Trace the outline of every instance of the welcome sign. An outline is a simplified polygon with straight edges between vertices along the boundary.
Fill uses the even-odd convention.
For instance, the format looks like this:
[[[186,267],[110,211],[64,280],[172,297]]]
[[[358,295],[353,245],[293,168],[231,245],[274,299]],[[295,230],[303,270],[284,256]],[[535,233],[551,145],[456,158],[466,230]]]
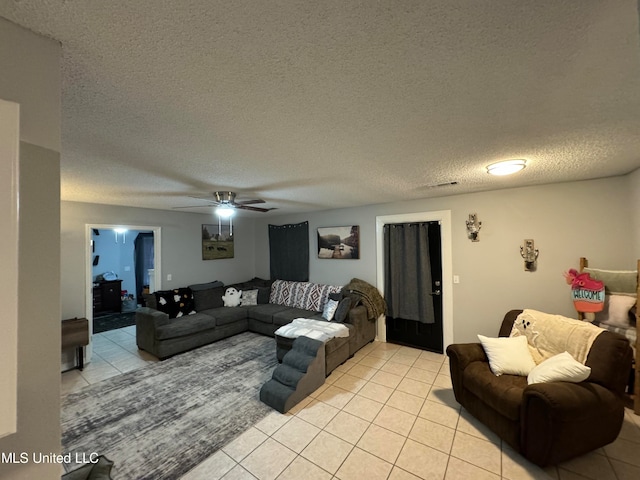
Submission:
[[[570,284],[572,289],[571,292],[575,308],[578,312],[589,313],[593,313],[602,311],[604,307],[605,293],[604,282],[593,279],[588,273],[580,273],[573,269],[564,274],[568,284]]]

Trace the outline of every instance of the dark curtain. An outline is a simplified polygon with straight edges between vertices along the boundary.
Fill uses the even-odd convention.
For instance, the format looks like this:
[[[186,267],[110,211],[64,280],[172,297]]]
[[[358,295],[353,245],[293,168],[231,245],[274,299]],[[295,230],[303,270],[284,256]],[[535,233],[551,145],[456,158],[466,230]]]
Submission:
[[[431,295],[432,289],[432,282],[430,258],[429,253],[428,223],[413,223],[409,224],[388,224],[384,226],[385,274],[385,297],[388,307],[388,317],[397,318],[431,324],[435,322],[435,317],[433,303]]]
[[[309,281],[309,226],[307,221],[298,224],[276,225],[269,225],[270,270],[270,276],[272,280]]]
[[[154,238],[153,233],[139,233],[134,242],[134,261],[135,269],[136,291],[136,300],[138,304],[143,304],[142,297],[142,292],[145,285],[149,285],[150,281],[148,273],[148,269],[154,268]]]

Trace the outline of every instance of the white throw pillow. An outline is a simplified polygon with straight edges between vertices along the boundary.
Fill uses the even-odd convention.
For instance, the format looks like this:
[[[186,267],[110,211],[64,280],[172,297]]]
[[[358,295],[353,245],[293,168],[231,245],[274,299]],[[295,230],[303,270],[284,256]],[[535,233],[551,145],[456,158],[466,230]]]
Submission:
[[[523,376],[527,376],[536,366],[528,347],[527,338],[523,336],[493,338],[477,335],[489,360],[490,367],[493,373],[497,376],[504,374],[510,374]]]
[[[608,325],[626,328],[630,326],[629,310],[636,304],[636,297],[627,295],[606,295],[604,309],[602,312],[596,313],[596,319],[599,323],[603,323]]]
[[[323,312],[323,318],[328,321],[331,321],[333,318],[339,303],[338,301],[330,299],[328,299],[325,304]]]
[[[529,374],[527,380],[529,384],[559,381],[578,383],[587,379],[591,373],[591,369],[577,361],[567,352],[563,352],[552,357],[544,361],[535,367]]]

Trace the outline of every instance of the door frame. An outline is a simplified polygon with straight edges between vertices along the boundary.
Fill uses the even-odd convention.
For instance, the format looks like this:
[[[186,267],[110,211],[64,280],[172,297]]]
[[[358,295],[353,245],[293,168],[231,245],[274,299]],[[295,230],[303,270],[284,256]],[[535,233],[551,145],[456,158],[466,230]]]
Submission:
[[[19,176],[20,126],[20,104],[0,99],[0,207],[3,213],[0,223],[3,229],[0,241],[0,262],[3,267],[3,274],[0,283],[0,301],[3,307],[3,313],[1,323],[3,332],[0,341],[0,358],[2,365],[0,373],[0,383],[3,387],[0,393],[0,409],[3,413],[0,417],[0,438],[15,434],[17,430],[18,376],[18,341],[19,307],[18,302],[19,288]]]
[[[91,242],[93,229],[107,229],[112,230],[118,228],[125,228],[128,230],[152,231],[154,235],[154,272],[155,286],[156,290],[161,290],[162,286],[161,261],[161,227],[157,226],[145,226],[121,224],[85,224],[85,243],[86,247],[85,260],[85,277],[86,281],[85,290],[86,294],[85,313],[85,318],[89,319],[90,329],[91,334],[93,335],[93,276],[92,272],[93,264],[93,254]],[[90,361],[92,351],[87,351],[87,360]]]
[[[383,293],[385,272],[384,267],[384,226],[388,224],[438,221],[441,226],[442,285],[443,343],[443,350],[453,343],[453,277],[452,254],[451,213],[450,209],[441,211],[423,212],[376,216],[376,281],[378,290]],[[386,343],[386,317],[380,316],[377,327],[377,339]]]

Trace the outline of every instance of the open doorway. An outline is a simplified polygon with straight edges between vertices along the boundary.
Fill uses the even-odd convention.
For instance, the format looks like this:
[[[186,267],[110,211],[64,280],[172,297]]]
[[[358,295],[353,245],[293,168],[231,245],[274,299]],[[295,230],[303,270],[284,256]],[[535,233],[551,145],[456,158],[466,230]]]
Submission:
[[[90,321],[92,334],[133,325],[136,308],[141,304],[143,291],[159,288],[161,281],[161,270],[160,227],[150,226],[92,224],[86,226],[87,249],[86,260],[86,316]]]

